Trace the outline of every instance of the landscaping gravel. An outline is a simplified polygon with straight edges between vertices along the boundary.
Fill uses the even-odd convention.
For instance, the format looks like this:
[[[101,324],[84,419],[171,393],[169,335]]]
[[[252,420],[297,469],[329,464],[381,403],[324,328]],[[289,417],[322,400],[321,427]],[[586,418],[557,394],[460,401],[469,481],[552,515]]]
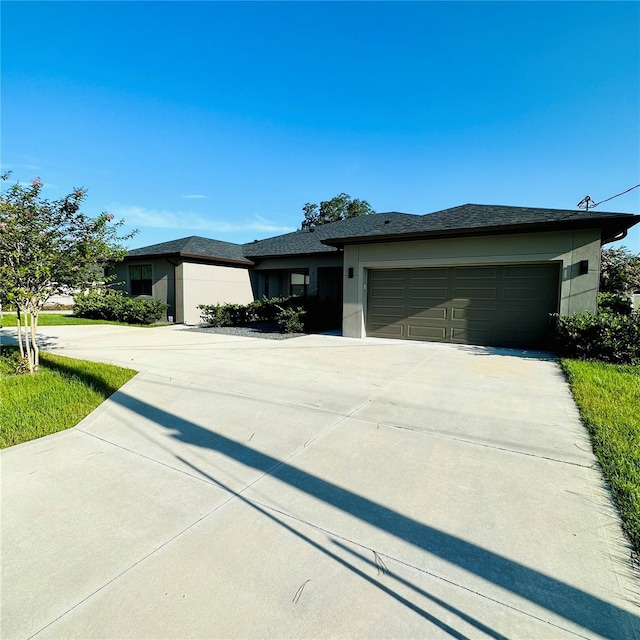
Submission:
[[[234,336],[260,338],[276,340],[280,340],[298,337],[304,335],[303,333],[281,333],[276,325],[268,323],[254,323],[248,326],[238,327],[217,327],[202,325],[186,328],[183,330],[201,332],[214,333]]]

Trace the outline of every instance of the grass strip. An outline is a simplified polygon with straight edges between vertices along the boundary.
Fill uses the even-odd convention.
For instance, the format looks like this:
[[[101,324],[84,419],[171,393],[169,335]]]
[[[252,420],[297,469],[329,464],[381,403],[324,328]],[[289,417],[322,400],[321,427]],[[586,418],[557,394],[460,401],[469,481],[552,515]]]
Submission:
[[[144,328],[170,325],[171,323],[155,323],[151,325],[133,324],[116,321],[100,320],[77,317],[69,314],[41,313],[38,317],[38,326],[45,326],[76,325],[113,325],[143,327]],[[6,327],[13,327],[17,326],[17,316],[13,313],[4,313],[3,316],[1,326]]]
[[[631,366],[607,364],[597,362],[563,359],[561,363],[569,382],[583,421],[589,432],[595,454],[600,463],[618,509],[626,532],[637,555],[640,556],[640,366]]]
[[[64,357],[41,352],[40,359],[40,369],[37,374],[11,375],[9,362],[0,355],[0,448],[4,448],[73,427],[136,374],[136,371],[115,366]],[[8,353],[10,348],[4,347],[3,352]]]

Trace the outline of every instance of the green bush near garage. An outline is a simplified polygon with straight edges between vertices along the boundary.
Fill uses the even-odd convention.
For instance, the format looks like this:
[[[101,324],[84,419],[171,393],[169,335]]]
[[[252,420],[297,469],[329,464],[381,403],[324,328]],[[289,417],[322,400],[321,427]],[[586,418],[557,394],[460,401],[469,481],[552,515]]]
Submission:
[[[556,352],[562,357],[599,361],[607,363],[633,365],[640,364],[640,313],[635,311],[626,315],[610,313],[593,314],[589,313],[580,313],[569,316],[555,314],[556,322],[554,340]]]
[[[628,315],[633,311],[632,307],[631,296],[628,294],[612,293],[604,292],[598,294],[598,313],[601,314]]]
[[[74,315],[90,319],[116,321],[131,324],[149,325],[161,320],[166,312],[167,304],[158,300],[147,298],[131,298],[121,292],[109,289],[95,289],[85,293],[79,293],[74,296]]]

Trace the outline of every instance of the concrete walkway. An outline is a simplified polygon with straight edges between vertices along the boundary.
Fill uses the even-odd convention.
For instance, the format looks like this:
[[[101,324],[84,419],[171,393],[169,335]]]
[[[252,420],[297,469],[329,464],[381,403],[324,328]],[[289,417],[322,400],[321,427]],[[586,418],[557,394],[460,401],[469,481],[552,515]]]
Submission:
[[[560,638],[579,637],[640,638],[639,584],[629,564],[629,554],[571,396],[555,361],[546,355],[484,348],[317,336],[275,341],[190,332],[174,327],[140,329],[112,326],[42,327],[46,348],[67,355],[127,365],[141,372],[74,429],[1,452],[2,469],[2,638]]]

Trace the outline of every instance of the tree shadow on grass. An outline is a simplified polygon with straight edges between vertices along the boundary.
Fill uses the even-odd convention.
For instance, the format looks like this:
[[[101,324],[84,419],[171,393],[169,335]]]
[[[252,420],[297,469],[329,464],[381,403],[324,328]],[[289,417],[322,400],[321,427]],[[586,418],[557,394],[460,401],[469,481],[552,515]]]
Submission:
[[[114,393],[121,387],[123,383],[116,380],[110,380],[91,371],[91,367],[97,364],[92,362],[86,367],[78,366],[82,361],[77,361],[73,364],[74,358],[68,358],[68,363],[66,356],[59,356],[55,355],[51,357],[47,354],[41,354],[41,367],[58,372],[68,378],[75,378],[81,381],[85,385],[94,390],[106,399]],[[99,364],[98,366],[113,366],[119,368],[124,368],[116,365]]]
[[[448,533],[442,531],[402,514],[280,460],[157,407],[146,404],[121,391],[111,400],[173,432],[173,437],[178,441],[216,451],[247,467],[261,471],[376,528],[457,566],[550,612],[601,636],[613,638],[636,638],[634,629],[640,629],[640,617],[575,587]]]

